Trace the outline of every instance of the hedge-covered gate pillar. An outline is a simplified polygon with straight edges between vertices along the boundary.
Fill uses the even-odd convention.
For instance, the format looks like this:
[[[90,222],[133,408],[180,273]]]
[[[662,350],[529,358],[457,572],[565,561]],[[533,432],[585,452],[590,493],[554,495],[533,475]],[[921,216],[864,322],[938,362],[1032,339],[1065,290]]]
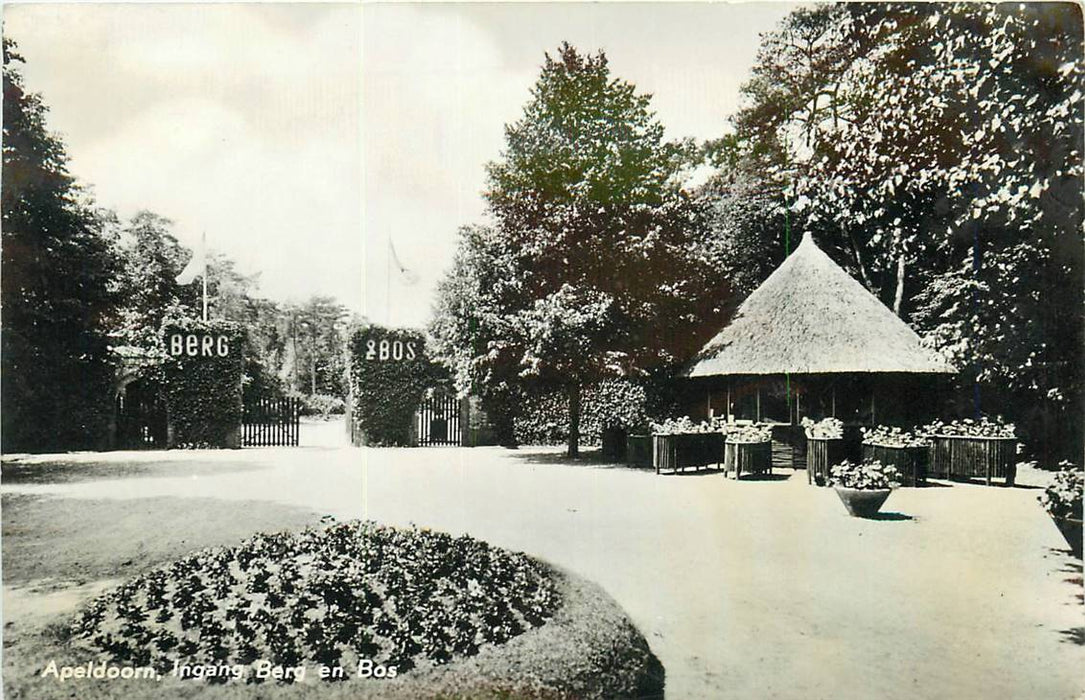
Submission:
[[[182,447],[240,448],[240,431],[243,412],[242,396],[243,356],[243,329],[239,324],[223,321],[202,321],[191,319],[174,319],[163,324],[161,339],[166,357],[161,372],[167,412],[167,448]]]
[[[424,355],[425,340],[421,332],[405,329],[390,329],[375,325],[366,325],[354,331],[350,343],[350,395],[349,399],[351,440],[356,445],[386,445],[409,446],[414,444],[414,416],[420,405],[425,391],[434,381],[435,367]]]

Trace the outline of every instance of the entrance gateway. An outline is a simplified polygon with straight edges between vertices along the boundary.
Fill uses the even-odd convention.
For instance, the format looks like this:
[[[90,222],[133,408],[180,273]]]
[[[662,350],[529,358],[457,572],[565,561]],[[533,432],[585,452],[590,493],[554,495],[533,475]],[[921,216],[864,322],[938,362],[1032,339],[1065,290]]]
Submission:
[[[459,446],[463,444],[463,427],[460,420],[467,414],[462,405],[465,401],[450,394],[436,392],[423,400],[415,417],[415,432],[418,446]]]

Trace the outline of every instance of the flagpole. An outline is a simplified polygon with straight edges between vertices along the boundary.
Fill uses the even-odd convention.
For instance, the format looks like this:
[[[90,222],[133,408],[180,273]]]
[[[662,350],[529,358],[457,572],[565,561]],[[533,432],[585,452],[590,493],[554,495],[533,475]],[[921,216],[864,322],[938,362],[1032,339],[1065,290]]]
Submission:
[[[392,322],[390,308],[391,267],[393,249],[389,232],[388,241],[388,248],[386,257],[387,261],[386,278],[386,316],[389,327],[392,327]]]
[[[204,260],[203,262],[204,268],[202,276],[202,315],[204,323],[208,321],[208,305],[207,282],[207,273],[208,269],[207,262],[206,233],[205,230],[202,234],[202,241],[204,256]]]

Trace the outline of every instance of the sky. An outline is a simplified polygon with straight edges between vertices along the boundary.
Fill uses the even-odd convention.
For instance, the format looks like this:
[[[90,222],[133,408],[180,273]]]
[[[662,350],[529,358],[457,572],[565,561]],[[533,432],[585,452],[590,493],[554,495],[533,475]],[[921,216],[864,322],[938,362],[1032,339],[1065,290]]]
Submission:
[[[451,262],[459,227],[484,221],[485,164],[500,157],[505,125],[519,118],[546,54],[565,40],[584,51],[605,50],[612,72],[653,96],[652,105],[671,138],[720,136],[740,102],[739,89],[755,59],[760,33],[770,30],[794,5],[771,3],[324,4],[5,5],[4,29],[26,60],[24,80],[50,107],[49,126],[66,140],[72,174],[92,189],[98,202],[126,218],[145,208],[173,219],[177,237],[191,248],[205,231],[210,247],[237,260],[241,272],[260,274],[260,293],[278,301],[302,300],[314,294],[330,295],[376,322],[420,327],[429,319],[434,287]]]

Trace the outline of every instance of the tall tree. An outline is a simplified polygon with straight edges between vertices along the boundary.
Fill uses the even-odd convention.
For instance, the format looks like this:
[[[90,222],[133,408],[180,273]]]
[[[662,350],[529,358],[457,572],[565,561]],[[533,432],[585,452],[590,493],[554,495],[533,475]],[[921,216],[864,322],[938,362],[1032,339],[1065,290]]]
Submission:
[[[1080,359],[1082,269],[1079,250],[1082,219],[1082,27],[1079,9],[1069,4],[936,4],[859,3],[818,8],[824,43],[787,42],[790,20],[766,40],[766,47],[791,47],[768,52],[748,92],[753,102],[735,122],[762,149],[778,148],[786,165],[792,211],[830,253],[849,267],[861,281],[963,369],[965,378],[986,396],[973,410],[1007,412],[1027,421],[1036,443],[1069,443],[1046,437],[1044,425],[1079,424],[1081,399]],[[818,54],[834,57],[827,70],[813,70]],[[773,82],[773,75],[806,77]],[[779,70],[784,60],[792,71]]]
[[[345,326],[349,314],[346,308],[329,296],[314,296],[301,305],[290,308],[291,353],[293,360],[293,374],[296,384],[294,388],[310,395],[323,394],[344,398],[347,394],[344,384],[346,339]]]
[[[116,318],[112,321],[110,334],[114,350],[119,354],[130,357],[138,356],[153,360],[159,348],[159,333],[163,320],[169,316],[196,315],[199,302],[193,299],[190,292],[176,283],[176,276],[184,266],[190,254],[172,234],[173,223],[168,219],[148,211],[139,211],[127,224],[120,228],[118,238],[121,268],[112,284],[119,294],[121,301]]]
[[[494,221],[494,235],[486,243],[487,256],[510,277],[492,299],[491,319],[485,317],[473,332],[485,332],[486,353],[474,355],[492,368],[506,367],[509,356],[515,357],[519,380],[561,385],[566,389],[570,407],[569,454],[574,457],[579,451],[578,417],[582,385],[609,376],[634,375],[688,356],[718,320],[725,295],[725,284],[704,251],[701,206],[681,188],[682,178],[696,151],[689,143],[667,143],[663,137],[663,127],[649,108],[650,96],[638,93],[632,84],[612,76],[605,54],[584,55],[565,43],[554,57],[548,54],[521,119],[506,127],[506,146],[499,160],[488,166],[487,204]]]
[[[47,109],[39,96],[26,90],[19,68],[22,59],[11,41],[3,40],[3,175],[2,179],[3,269],[2,281],[3,447],[4,451],[62,449],[97,446],[104,435],[111,406],[109,390],[112,374],[105,322],[112,314],[116,300],[109,283],[118,274],[112,242],[104,233],[104,217],[77,186],[67,169],[67,157],[62,141],[47,130]]]
[[[433,342],[432,355],[446,363],[458,391],[479,396],[501,444],[510,446],[515,444],[513,425],[518,412],[520,358],[524,355],[518,326],[510,321],[509,309],[515,308],[522,297],[522,288],[516,272],[516,261],[498,232],[490,226],[465,226],[460,229],[457,249],[450,269],[438,284],[429,335]]]

